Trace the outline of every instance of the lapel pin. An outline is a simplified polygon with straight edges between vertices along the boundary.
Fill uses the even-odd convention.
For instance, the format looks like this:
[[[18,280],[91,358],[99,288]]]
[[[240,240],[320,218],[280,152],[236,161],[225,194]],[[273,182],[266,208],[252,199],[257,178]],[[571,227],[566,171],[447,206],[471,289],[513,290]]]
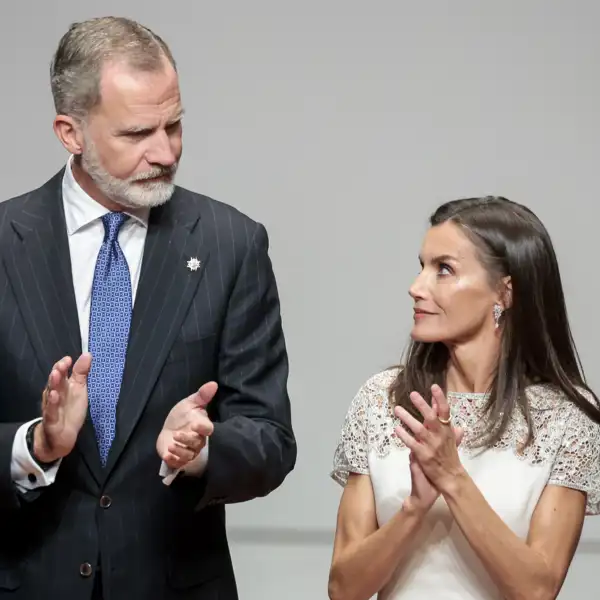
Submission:
[[[187,261],[187,268],[191,271],[196,271],[200,268],[201,264],[201,261],[195,257],[191,258]]]

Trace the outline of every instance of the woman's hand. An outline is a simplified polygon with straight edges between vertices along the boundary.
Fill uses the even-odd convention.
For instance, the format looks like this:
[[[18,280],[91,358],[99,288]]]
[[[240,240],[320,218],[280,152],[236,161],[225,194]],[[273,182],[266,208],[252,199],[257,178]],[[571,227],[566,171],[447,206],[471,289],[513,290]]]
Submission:
[[[428,512],[440,495],[438,491],[427,478],[412,451],[409,453],[409,465],[411,476],[411,492],[409,497],[404,500],[403,507],[417,510],[424,513]]]
[[[423,416],[425,422],[421,423],[400,406],[395,407],[395,414],[408,428],[413,435],[400,426],[395,429],[396,434],[411,452],[411,473],[416,500],[423,499],[425,506],[430,507],[440,493],[465,471],[458,455],[458,449],[463,433],[461,428],[453,428],[450,419],[450,409],[446,398],[439,386],[435,385],[432,388],[432,406],[429,406],[419,393],[412,392],[410,396],[412,402]],[[432,497],[435,489],[436,496]]]

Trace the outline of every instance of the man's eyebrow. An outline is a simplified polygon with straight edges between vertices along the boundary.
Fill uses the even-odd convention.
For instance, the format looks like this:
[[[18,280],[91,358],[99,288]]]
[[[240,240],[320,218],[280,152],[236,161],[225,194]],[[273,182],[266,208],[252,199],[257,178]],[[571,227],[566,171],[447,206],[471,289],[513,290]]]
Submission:
[[[185,111],[182,107],[175,115],[175,116],[170,119],[169,118],[168,125],[171,125],[180,121],[183,117],[185,113]]]
[[[119,129],[119,134],[123,135],[134,134],[148,133],[152,132],[155,128],[146,126],[133,125],[128,127],[122,128]]]
[[[128,127],[122,128],[119,129],[119,134],[123,135],[140,134],[145,134],[153,132],[157,127],[138,125],[133,125]],[[177,112],[175,116],[170,119],[167,123],[168,126],[172,125],[180,121],[183,116],[185,111],[182,109]]]

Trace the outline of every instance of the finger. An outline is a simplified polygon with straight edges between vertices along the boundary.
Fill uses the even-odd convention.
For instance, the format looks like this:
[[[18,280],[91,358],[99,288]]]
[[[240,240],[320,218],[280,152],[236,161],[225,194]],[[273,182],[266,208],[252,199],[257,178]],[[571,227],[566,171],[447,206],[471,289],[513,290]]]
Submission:
[[[53,389],[57,389],[60,385],[63,379],[62,373],[57,369],[53,369],[50,374],[48,378],[47,384],[45,389],[45,393],[49,393],[49,391]]]
[[[71,362],[70,357],[64,357],[54,365],[47,382],[46,391],[49,392],[54,389],[60,392],[65,390],[61,390],[65,384],[68,377],[68,369],[70,368]]]
[[[445,395],[439,385],[435,384],[431,387],[432,395],[435,399],[438,409],[438,416],[443,419],[446,420],[450,418],[450,408]]]
[[[419,465],[417,460],[416,457],[413,457],[409,464],[410,471],[413,478],[419,475]]]
[[[197,456],[197,452],[193,451],[188,448],[181,446],[175,443],[171,443],[167,448],[168,452],[176,457],[185,463],[189,462]]]
[[[193,451],[198,452],[202,449],[205,443],[205,437],[194,432],[193,433],[183,432],[177,432],[173,435],[173,439],[178,443],[188,448]]]
[[[65,356],[54,364],[49,375],[46,388],[47,390],[58,387],[58,386],[62,380],[67,374],[71,364],[71,359],[69,356]]]
[[[201,436],[194,432],[182,431],[177,431],[173,434],[173,438],[176,442],[185,446],[189,446],[191,447],[197,444],[200,439],[201,441]]]
[[[207,417],[195,420],[190,424],[190,429],[198,435],[205,437],[211,436],[214,430],[214,425]]]
[[[55,369],[50,374],[48,378],[47,384],[42,393],[42,400],[41,404],[42,416],[44,415],[47,406],[50,393],[54,390],[60,387],[62,381],[62,377],[59,371]]]
[[[195,395],[195,399],[196,405],[200,408],[206,408],[210,402],[214,397],[216,393],[218,388],[218,384],[214,381],[210,381],[202,386]]]
[[[419,446],[419,442],[412,436],[402,427],[396,427],[395,430],[396,435],[404,444],[407,448],[413,452],[416,452]]]
[[[432,400],[431,407],[436,417],[439,415],[439,409],[438,404],[436,399],[432,394]]]
[[[90,353],[82,353],[74,364],[71,377],[74,382],[81,385],[85,385],[87,382],[87,377],[91,368],[92,357]]]
[[[167,448],[167,451],[177,456],[182,459],[189,460],[193,458],[197,455],[197,451],[182,444],[176,441],[171,442]]]
[[[218,387],[216,382],[208,382],[202,386],[195,392],[183,400],[182,401],[188,407],[194,409],[200,409],[204,410],[210,402],[216,393]]]
[[[395,406],[395,412],[396,416],[412,431],[415,437],[419,440],[423,439],[427,432],[425,426],[420,422],[404,408],[400,406]]]
[[[461,427],[454,427],[454,431],[455,435],[456,443],[457,446],[460,446],[464,436],[464,429]]]
[[[187,462],[172,454],[168,453],[161,458],[169,468],[174,469],[178,469],[184,466]]]
[[[54,364],[52,370],[58,370],[62,374],[66,374],[71,366],[72,360],[70,356],[65,356]]]
[[[71,364],[71,360],[68,356],[55,363],[47,381],[45,392],[48,393],[53,389],[60,391],[61,386],[65,385],[68,375],[68,370]]]
[[[427,403],[420,394],[416,392],[412,392],[410,395],[410,398],[413,404],[419,411],[421,413],[428,428],[431,429],[437,428],[438,423],[437,418],[437,413]]]
[[[46,424],[52,425],[58,422],[59,416],[60,394],[55,390],[51,390],[48,394],[47,392],[46,401],[43,410],[42,417]]]

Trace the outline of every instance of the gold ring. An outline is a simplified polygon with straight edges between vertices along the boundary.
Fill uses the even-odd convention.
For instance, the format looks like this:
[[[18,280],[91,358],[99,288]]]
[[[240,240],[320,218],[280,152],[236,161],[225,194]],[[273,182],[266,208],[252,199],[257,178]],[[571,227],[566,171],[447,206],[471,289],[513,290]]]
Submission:
[[[449,419],[444,419],[438,416],[438,420],[444,425],[449,425],[451,422],[451,417],[447,418]]]

